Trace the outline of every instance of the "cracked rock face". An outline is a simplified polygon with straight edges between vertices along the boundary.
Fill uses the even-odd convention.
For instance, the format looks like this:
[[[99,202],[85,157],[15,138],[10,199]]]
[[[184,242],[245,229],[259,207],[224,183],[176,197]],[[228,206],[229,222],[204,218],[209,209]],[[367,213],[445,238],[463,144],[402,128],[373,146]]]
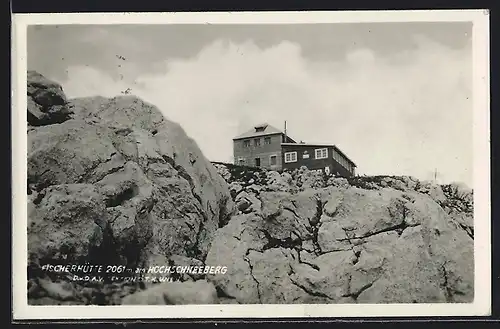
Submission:
[[[219,229],[207,257],[207,263],[228,266],[228,273],[207,276],[227,299],[241,304],[264,303],[402,303],[472,302],[474,278],[472,207],[472,191],[455,186],[438,186],[420,183],[408,178],[385,178],[379,181],[354,181],[356,185],[364,184],[370,188],[353,187],[348,180],[341,178],[327,178],[324,187],[299,191],[267,191],[265,186],[257,193],[245,188],[245,183],[238,179],[238,193],[232,197],[249,200],[249,194],[256,199],[248,209],[233,217],[225,227]]]
[[[61,87],[47,80],[37,73],[30,72],[28,82],[28,96],[45,108],[63,105],[72,113],[72,117],[63,121],[47,121],[28,130],[28,174],[29,212],[28,245],[30,277],[37,281],[37,267],[43,263],[61,264],[78,262],[82,263],[136,266],[163,265],[172,257],[183,257],[204,261],[216,230],[226,222],[233,211],[233,203],[226,183],[203,155],[193,140],[189,138],[178,124],[166,120],[157,108],[131,96],[108,99],[100,97],[71,100],[67,102]],[[101,303],[110,303],[110,300],[101,299]],[[77,299],[75,303],[91,300]],[[35,282],[34,286],[43,287]]]

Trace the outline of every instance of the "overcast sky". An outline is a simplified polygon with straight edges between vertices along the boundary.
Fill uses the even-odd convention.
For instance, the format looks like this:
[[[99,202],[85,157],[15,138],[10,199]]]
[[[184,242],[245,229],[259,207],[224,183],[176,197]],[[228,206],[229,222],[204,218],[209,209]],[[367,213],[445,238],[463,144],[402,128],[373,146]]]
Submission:
[[[436,168],[442,182],[459,181],[472,187],[472,39],[470,23],[366,23],[361,24],[257,25],[120,25],[96,26],[82,25],[40,26],[28,28],[28,67],[60,83],[69,98],[98,95],[113,97],[130,87],[132,93],[159,107],[166,117],[181,124],[188,134],[195,139],[207,158],[213,161],[232,161],[232,138],[257,123],[267,122],[281,129],[287,119],[289,135],[296,140],[335,144],[357,163],[359,174],[382,174],[411,175],[421,179],[431,179]]]

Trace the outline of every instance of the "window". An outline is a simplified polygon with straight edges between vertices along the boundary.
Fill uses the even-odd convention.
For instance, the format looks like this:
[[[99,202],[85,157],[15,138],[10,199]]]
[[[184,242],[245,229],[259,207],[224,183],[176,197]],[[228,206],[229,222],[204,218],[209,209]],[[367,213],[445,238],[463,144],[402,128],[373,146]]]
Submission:
[[[270,145],[271,143],[271,137],[265,137],[264,142],[266,145]]]
[[[255,158],[255,165],[256,167],[260,167],[260,158]]]
[[[250,140],[244,140],[243,142],[243,146],[246,148],[250,147]]]
[[[270,158],[270,164],[271,166],[275,166],[277,163],[277,156],[275,155],[271,155]]]
[[[309,153],[306,151],[304,151],[303,156],[302,155],[303,159],[308,159],[309,157]]]
[[[323,148],[321,149],[316,149],[315,152],[315,158],[318,159],[324,159],[328,157],[328,152],[327,148]]]
[[[254,143],[255,147],[259,147],[261,145],[261,141],[260,138],[258,138],[254,140]]]
[[[346,160],[344,156],[340,155],[339,153],[334,150],[333,157],[340,165],[348,170],[352,170],[352,166],[350,162]]]
[[[340,156],[337,162],[343,167],[349,171],[351,172],[353,171],[353,167],[352,163],[345,158],[346,157]]]
[[[297,152],[288,152],[286,153],[285,154],[285,163],[297,162]]]

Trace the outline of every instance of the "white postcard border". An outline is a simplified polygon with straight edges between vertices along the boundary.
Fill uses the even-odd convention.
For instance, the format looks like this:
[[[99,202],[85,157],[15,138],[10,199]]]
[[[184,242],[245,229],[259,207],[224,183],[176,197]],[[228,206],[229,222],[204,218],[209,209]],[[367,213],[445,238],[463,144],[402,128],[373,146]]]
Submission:
[[[281,12],[127,13],[15,14],[12,18],[12,93],[13,97],[12,126],[12,153],[13,175],[12,180],[13,202],[13,251],[12,255],[13,313],[14,320],[79,319],[213,318],[354,317],[459,316],[476,316],[489,315],[491,311],[490,157],[489,78],[489,12],[485,10],[429,10],[425,11],[355,11],[333,12]],[[204,24],[294,24],[327,23],[394,22],[446,22],[473,21],[473,49],[474,159],[474,224],[475,298],[473,304],[329,304],[267,305],[263,304],[241,305],[187,305],[139,306],[28,306],[27,301],[27,223],[26,190],[27,168],[26,158],[27,152],[26,78],[27,60],[26,30],[28,25],[47,24]]]

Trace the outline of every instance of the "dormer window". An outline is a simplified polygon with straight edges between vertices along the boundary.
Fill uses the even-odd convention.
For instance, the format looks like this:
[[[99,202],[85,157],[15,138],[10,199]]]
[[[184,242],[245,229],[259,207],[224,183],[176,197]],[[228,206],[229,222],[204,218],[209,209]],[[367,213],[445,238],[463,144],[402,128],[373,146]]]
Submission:
[[[254,128],[256,133],[257,132],[264,132],[267,127],[267,125],[258,125],[260,126],[255,126]]]

